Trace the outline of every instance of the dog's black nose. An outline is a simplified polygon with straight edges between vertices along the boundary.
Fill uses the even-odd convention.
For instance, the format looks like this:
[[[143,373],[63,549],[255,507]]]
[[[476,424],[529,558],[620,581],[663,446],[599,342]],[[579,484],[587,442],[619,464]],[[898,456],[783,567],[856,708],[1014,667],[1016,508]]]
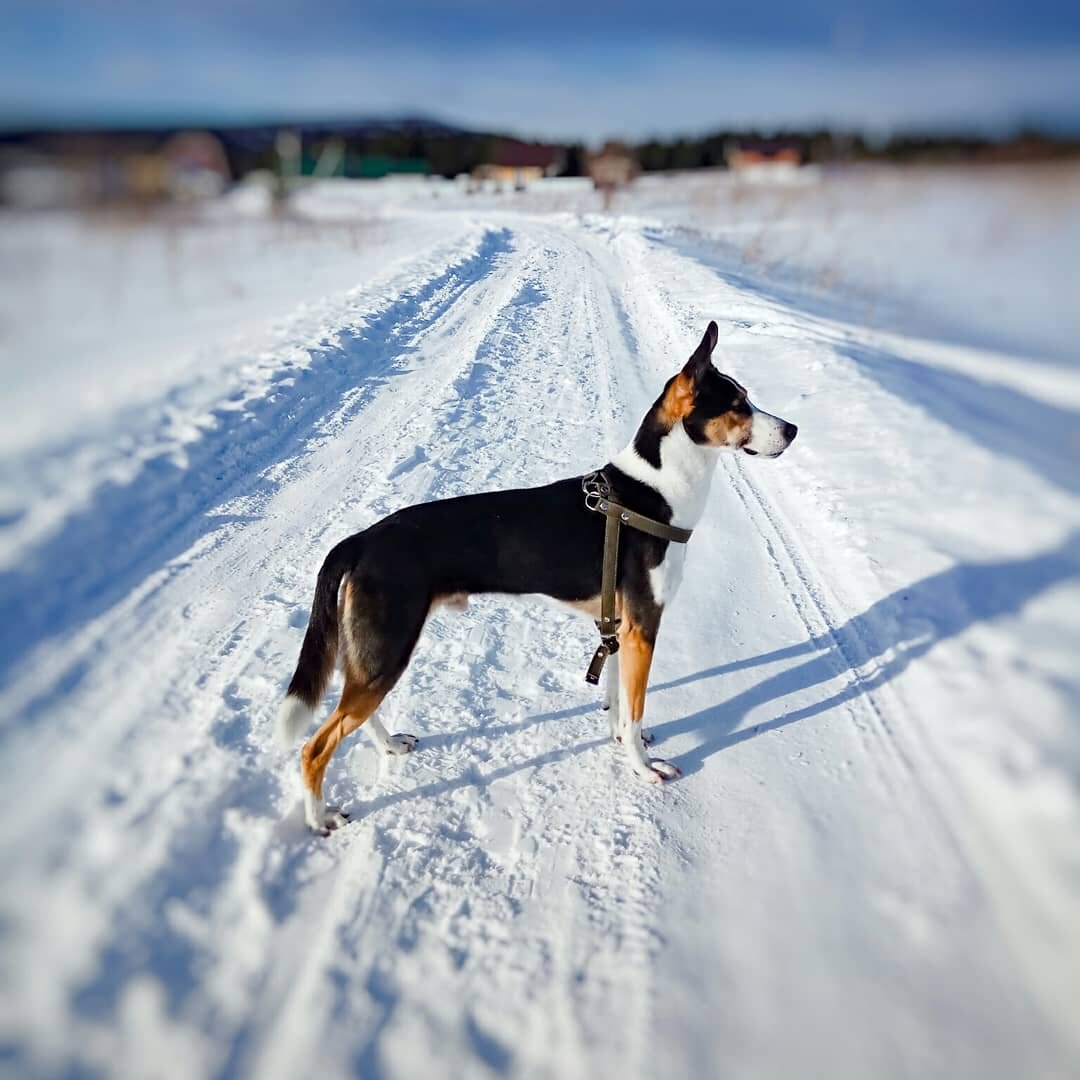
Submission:
[[[797,435],[798,429],[796,425],[789,422],[785,422],[784,431],[783,431],[785,439],[790,443],[795,437]]]

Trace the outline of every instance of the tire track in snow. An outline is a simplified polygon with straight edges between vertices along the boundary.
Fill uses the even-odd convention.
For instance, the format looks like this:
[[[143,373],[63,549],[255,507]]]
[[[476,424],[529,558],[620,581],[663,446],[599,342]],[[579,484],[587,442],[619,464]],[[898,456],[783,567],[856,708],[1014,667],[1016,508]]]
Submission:
[[[92,685],[59,685],[52,692],[66,703],[62,715],[28,741],[8,739],[9,766],[21,758],[50,759],[50,789],[56,798],[78,788],[85,806],[100,799],[99,816],[86,824],[80,816],[35,843],[32,855],[9,860],[25,876],[48,875],[47,866],[75,865],[77,878],[55,889],[57,904],[71,904],[76,894],[95,893],[94,906],[115,912],[117,945],[102,955],[100,978],[85,979],[73,1000],[75,1026],[96,1024],[123,1005],[120,998],[142,964],[173,966],[170,990],[181,1002],[193,992],[181,973],[197,961],[201,949],[177,936],[175,926],[148,926],[144,918],[167,896],[196,922],[213,917],[213,906],[229,888],[234,866],[253,846],[280,843],[279,830],[257,818],[274,797],[275,779],[262,762],[248,760],[253,728],[243,717],[252,701],[236,691],[254,685],[244,672],[274,662],[272,681],[260,687],[268,716],[287,672],[280,656],[267,652],[264,638],[250,634],[275,607],[238,594],[235,581],[257,589],[259,576],[288,555],[266,536],[281,524],[255,521],[241,530],[220,530],[186,553],[180,564],[144,582],[95,629],[113,654],[80,659],[94,674]],[[444,276],[444,289],[427,289],[428,305],[409,292],[402,300],[415,315],[412,324],[395,323],[392,347],[408,353],[423,334],[493,270],[510,238],[496,229],[480,254],[487,253],[489,265],[476,264],[470,282]],[[116,837],[136,835],[145,841],[129,851],[122,874],[100,880]],[[181,580],[200,606],[179,613],[189,624],[185,633],[167,599]],[[37,830],[14,813],[5,821],[4,844],[9,851]],[[9,794],[37,820],[63,812],[49,809],[39,793],[23,798],[14,789]],[[99,665],[123,655],[140,677],[135,683]],[[215,630],[213,623],[233,604],[242,621]],[[12,766],[12,776],[34,786],[35,769]],[[85,963],[74,956],[54,960],[57,981],[72,963]],[[226,559],[225,577],[207,579],[207,568]],[[166,732],[173,717],[185,723],[178,741]],[[183,750],[187,751],[161,762],[159,745]],[[95,742],[90,771],[82,746],[87,737]],[[225,703],[225,717],[211,705],[216,694]],[[125,942],[142,942],[141,952],[131,953]],[[166,677],[160,688],[153,685],[154,670]],[[247,830],[246,846],[239,845],[237,830]],[[8,899],[32,894],[14,887]],[[9,906],[13,926],[24,920]],[[206,876],[192,871],[192,865],[206,865]],[[205,625],[196,636],[192,615]],[[89,731],[84,717],[99,713]],[[115,777],[109,762],[124,763]],[[202,672],[192,685],[191,667]],[[160,701],[146,700],[147,687]],[[310,590],[304,573],[303,596]]]
[[[731,488],[755,524],[765,543],[768,556],[811,642],[828,641],[819,648],[829,653],[836,677],[850,674],[852,682],[865,692],[852,695],[852,703],[860,703],[881,741],[910,774],[913,770],[897,743],[888,719],[870,692],[870,686],[860,671],[870,659],[880,653],[859,637],[853,645],[839,629],[850,621],[837,598],[828,596],[824,576],[815,568],[790,527],[782,522],[782,514],[774,498],[767,493],[759,480],[736,460],[725,458],[719,463]],[[651,290],[664,298],[651,306],[651,314],[664,320],[673,332],[690,324],[686,305],[674,299],[666,289],[663,281],[647,269],[648,261],[642,259],[641,271]],[[708,269],[692,262],[688,257],[669,255],[691,265],[700,274],[713,274]]]
[[[612,841],[566,814],[565,795],[546,778],[549,769],[603,743],[604,721],[589,707],[535,717],[539,692],[568,688],[588,650],[588,631],[560,612],[539,616],[522,603],[483,598],[478,616],[436,616],[430,623],[408,673],[386,704],[397,728],[419,732],[422,750],[410,760],[379,769],[378,796],[359,812],[362,827],[374,829],[385,872],[380,894],[360,924],[351,924],[337,944],[358,964],[373,963],[382,1017],[361,1048],[341,1051],[354,1068],[393,1064],[408,1009],[408,1028],[439,1030],[445,1045],[500,1069],[543,1052],[551,1042],[579,1048],[570,1061],[604,1050],[640,1062],[635,1049],[647,1010],[648,952],[654,946],[649,898],[657,838],[635,784],[620,797],[622,825]],[[532,247],[510,303],[476,350],[476,362],[435,409],[434,420],[419,413],[398,434],[401,447],[420,446],[390,469],[396,484],[367,493],[377,514],[418,497],[438,497],[505,483],[538,482],[566,472],[559,448],[597,440],[593,415],[611,389],[605,347],[597,336],[596,290],[606,290],[594,267],[579,289],[567,288],[564,280],[581,252],[561,236],[536,239],[523,229]],[[569,327],[551,328],[552,318],[570,318],[573,340],[591,341],[598,362],[575,378],[551,341],[562,342]],[[471,725],[457,733],[425,728],[425,716],[398,719],[408,702],[430,702],[437,711],[472,717]],[[351,748],[330,785],[330,799],[354,801],[355,759],[372,753],[361,739]],[[473,1005],[462,1013],[458,999],[435,1008],[426,989],[450,979],[469,984]],[[551,398],[555,404],[519,426],[517,408],[500,409],[500,402]],[[491,940],[490,928],[516,918],[525,928],[527,964],[513,936]],[[363,1007],[335,1021],[352,1032],[366,1030]],[[536,912],[534,892],[539,882],[567,882],[561,890],[545,889],[545,911]],[[607,821],[606,779],[597,778],[597,822]],[[619,960],[593,945],[599,918]],[[551,651],[550,638],[565,636],[564,646],[537,667],[536,650]],[[559,725],[564,749],[552,749],[546,720]],[[508,1018],[505,1007],[514,1000],[529,1003],[528,1012]],[[507,462],[525,462],[526,475],[506,476]],[[558,292],[576,297],[569,314],[558,303]],[[317,955],[307,967],[321,970],[330,959]],[[424,757],[435,750],[439,763],[425,769]],[[478,894],[470,882],[498,881]],[[623,974],[628,966],[638,974],[628,983]],[[447,708],[447,675],[454,678]],[[312,1001],[300,1010],[310,1018]]]
[[[233,828],[222,838],[220,820],[229,818],[228,807],[239,805],[244,810],[234,827],[249,829],[253,843],[261,839],[264,844],[279,842],[275,831],[248,816],[251,810],[271,804],[275,796],[275,781],[258,762],[240,761],[238,775],[231,777],[222,769],[221,750],[250,743],[252,726],[241,718],[256,697],[246,672],[251,666],[264,667],[269,659],[274,661],[273,679],[259,695],[269,716],[293,657],[267,656],[260,637],[252,637],[252,630],[264,624],[275,605],[240,600],[226,583],[257,576],[282,557],[272,540],[264,540],[266,526],[256,522],[239,535],[226,531],[187,554],[179,573],[184,574],[199,606],[183,613],[189,622],[187,640],[176,632],[174,615],[166,608],[157,612],[156,625],[143,626],[137,633],[140,640],[146,636],[168,642],[171,647],[152,659],[155,666],[169,675],[161,689],[162,701],[170,701],[166,716],[179,714],[189,724],[183,734],[188,747],[182,768],[210,781],[211,795],[205,783],[191,784],[181,772],[179,762],[164,770],[155,764],[155,726],[166,743],[168,738],[161,723],[143,725],[134,749],[126,717],[136,716],[146,705],[138,700],[151,673],[143,670],[140,684],[131,689],[119,685],[107,707],[119,715],[122,722],[111,724],[118,745],[103,753],[100,748],[111,740],[97,720],[95,762],[126,761],[126,772],[117,781],[87,776],[80,742],[65,743],[72,732],[52,730],[17,749],[50,758],[51,782],[58,793],[79,785],[84,791],[105,788],[104,800],[116,803],[112,823],[119,834],[152,828],[154,840],[129,858],[123,878],[118,880],[116,904],[130,900],[134,888],[142,901],[134,906],[135,918],[119,913],[117,919],[132,940],[156,939],[153,955],[164,956],[167,951],[186,958],[176,966],[191,964],[198,951],[177,946],[170,931],[154,932],[142,923],[143,914],[166,896],[185,897],[194,889],[225,891],[230,860],[239,856]],[[119,1006],[116,996],[134,971],[122,950],[109,958],[109,975],[80,989],[79,1001],[93,1019]],[[195,687],[190,687],[188,648],[176,648],[175,637],[187,644],[194,626],[220,615],[222,595],[244,613],[240,622],[211,633],[195,663],[203,669]],[[141,589],[146,594],[120,606],[110,619],[109,649],[123,650],[115,635],[144,607],[160,606],[158,594],[167,595],[172,575]],[[78,818],[69,830],[54,834],[36,851],[37,861],[62,863],[84,840]],[[437,305],[427,318],[410,327],[397,325],[395,339],[406,354],[412,351],[430,326],[438,322],[466,294],[459,292],[450,303]],[[411,399],[383,411],[380,424],[366,426],[367,432],[396,428],[400,414],[414,411]],[[232,547],[233,551],[223,577],[210,578],[201,588],[189,579],[207,576],[205,568]],[[194,877],[184,863],[197,851],[205,864],[219,868],[221,876]],[[328,481],[325,503],[318,508],[324,518],[343,510],[332,501],[342,490],[339,482]],[[317,540],[301,544],[305,562],[326,546],[325,533],[330,524],[324,520]],[[223,696],[230,716],[223,726],[201,703]],[[173,818],[179,818],[180,828],[174,834],[157,812],[169,803]],[[469,319],[470,333],[481,332],[483,326],[469,307],[458,318]],[[295,592],[306,599],[311,587],[305,572]],[[293,486],[301,482],[311,497],[310,475],[292,476]],[[71,731],[84,735],[78,711],[72,718]],[[345,435],[346,420],[338,411],[339,436]],[[13,818],[8,823],[16,829],[8,838],[16,836],[21,823]],[[185,716],[185,699],[195,706],[191,716]],[[500,275],[497,289],[504,290],[509,280]],[[15,771],[29,780],[33,771]],[[237,691],[246,682],[248,697]],[[136,656],[141,646],[133,642],[132,654]],[[297,470],[295,461],[288,462],[290,473]],[[38,805],[35,813],[49,813]],[[480,278],[464,291],[475,289]],[[508,235],[498,234],[508,244]],[[180,983],[180,995],[187,992]]]
[[[828,664],[841,687],[824,692],[824,702],[811,707],[809,715],[821,715],[830,706],[843,706],[860,738],[870,733],[876,749],[888,755],[884,761],[876,753],[869,756],[879,789],[898,805],[913,807],[928,823],[921,836],[925,856],[936,847],[938,859],[958,878],[953,888],[962,891],[970,908],[987,913],[1011,957],[1011,970],[1025,973],[1026,990],[1040,1002],[1044,1016],[1030,1015],[1032,1026],[1055,1016],[1058,1036],[1075,1044],[1075,1027],[1062,1003],[1067,997],[1067,980],[1047,980],[1055,966],[1051,952],[1033,952],[1029,923],[1040,899],[1017,887],[1023,876],[1011,870],[1010,855],[984,827],[933,747],[917,713],[898,688],[890,684],[892,646],[871,639],[865,627],[828,587],[826,575],[817,567],[786,518],[779,500],[739,461],[723,461],[723,467],[738,498],[766,544],[768,557],[807,635],[807,662]],[[662,299],[648,304],[651,317],[682,328],[680,336],[693,337],[689,306],[670,294],[656,260],[641,259],[639,280]],[[713,279],[712,293],[716,290],[716,271],[670,249],[663,252],[668,261],[682,264],[676,274],[680,281]],[[792,723],[804,712],[797,709],[729,738],[729,746],[747,737]],[[639,255],[642,241],[631,228],[622,239],[633,255]],[[745,295],[745,306],[760,308],[762,299],[751,291]],[[724,283],[722,287],[744,307],[741,291]],[[820,336],[833,348],[834,332],[822,330]],[[1013,1004],[1028,1004],[1018,997]]]
[[[530,604],[484,599],[471,616],[434,617],[390,715],[423,703],[423,714],[394,725],[420,732],[422,749],[406,761],[378,761],[362,734],[333,764],[329,794],[355,804],[357,784],[374,787],[356,825],[327,844],[306,839],[294,808],[295,757],[269,749],[269,719],[295,656],[314,569],[329,543],[403,501],[502,484],[540,482],[607,456],[605,424],[614,407],[608,349],[631,344],[604,273],[563,230],[530,225],[505,233],[487,271],[387,331],[402,375],[359,398],[327,393],[312,435],[296,453],[257,457],[263,478],[250,493],[239,480],[212,509],[239,519],[210,531],[160,571],[152,572],[61,653],[87,666],[86,678],[50,691],[63,708],[27,742],[13,731],[7,748],[19,786],[32,783],[31,753],[52,759],[48,791],[12,790],[14,802],[46,818],[62,814],[64,793],[77,790],[87,813],[25,845],[32,828],[13,814],[4,841],[19,869],[4,910],[12,925],[42,925],[9,899],[47,891],[54,925],[68,909],[96,912],[61,949],[30,934],[23,940],[65,1001],[21,1018],[20,1037],[39,1049],[53,1039],[42,1018],[63,1015],[70,1038],[53,1052],[88,1067],[131,1055],[138,1041],[180,1039],[189,1051],[162,1066],[175,1074],[284,1075],[306,1065],[302,1047],[349,1072],[411,1059],[444,1062],[448,1050],[498,1071],[549,1059],[552,1044],[566,1048],[568,1074],[587,1075],[589,1060],[641,1065],[655,935],[651,896],[658,833],[649,813],[660,795],[642,790],[606,749],[606,725],[579,676],[592,642],[588,625],[560,609],[537,613]],[[582,706],[558,708],[571,687]],[[120,1022],[141,1001],[137,1027]]]
[[[842,703],[853,719],[861,714],[868,720],[878,746],[889,754],[892,767],[878,766],[879,784],[899,796],[904,789],[917,788],[921,810],[934,821],[936,842],[947,848],[952,865],[962,873],[971,902],[996,913],[994,921],[1012,956],[1014,969],[1028,974],[1027,987],[1051,1017],[1057,1015],[1061,1033],[1075,1031],[1070,1010],[1063,1008],[1063,996],[1048,979],[1054,955],[1032,954],[1032,938],[1027,925],[1037,901],[1026,896],[1021,876],[1010,871],[1009,856],[984,829],[945,764],[933,752],[916,711],[887,678],[891,650],[871,640],[829,592],[823,575],[817,573],[790,526],[783,522],[783,511],[747,478],[742,486],[736,485],[740,498],[760,525],[763,535],[771,532],[782,543],[782,552],[817,617],[806,617],[798,590],[788,589],[813,644],[830,658],[838,676],[848,676],[848,682],[832,697]],[[783,579],[784,575],[774,551],[773,556]],[[913,735],[900,737],[901,728]]]
[[[899,740],[890,712],[904,714],[906,727],[912,718],[906,705],[875,679],[875,672],[865,670],[882,656],[882,650],[866,638],[838,598],[829,591],[825,575],[816,568],[777,504],[751,469],[744,469],[738,460],[722,459],[721,466],[732,488],[765,542],[767,554],[802,625],[811,648],[829,664],[836,679],[846,678],[846,685],[836,694],[854,719],[857,730],[872,732],[879,747],[887,752],[903,779],[898,779],[892,769],[875,762],[880,781],[887,789],[915,785],[925,791],[925,805],[934,815],[954,859],[962,865],[973,888],[979,880],[937,794],[928,788],[925,777],[929,762],[915,764],[911,758],[912,746]],[[646,259],[641,259],[641,275],[662,301],[651,306],[652,315],[665,320],[673,329],[681,324],[691,329],[688,306],[674,298]],[[685,265],[692,276],[715,279],[715,271],[682,254],[667,249],[667,258]],[[751,291],[746,302],[757,309],[763,307],[761,298]],[[633,245],[644,242],[632,230],[626,239]],[[767,730],[770,725],[756,725],[754,731]]]
[[[73,635],[170,560],[231,520],[212,511],[231,495],[250,488],[252,476],[301,454],[321,420],[343,395],[348,402],[336,411],[338,425],[357,413],[393,373],[401,358],[400,342],[440,316],[477,279],[490,272],[507,243],[506,230],[487,230],[473,249],[427,279],[406,289],[387,305],[365,311],[362,303],[351,324],[310,352],[307,364],[285,364],[262,397],[227,403],[215,410],[195,440],[148,458],[128,483],[105,482],[94,494],[89,506],[68,518],[57,535],[23,556],[17,568],[0,572],[0,606],[19,615],[0,626],[0,679],[11,675],[36,646]],[[14,702],[26,722],[52,705],[48,695]],[[50,671],[50,684],[61,678],[66,689],[82,673]]]

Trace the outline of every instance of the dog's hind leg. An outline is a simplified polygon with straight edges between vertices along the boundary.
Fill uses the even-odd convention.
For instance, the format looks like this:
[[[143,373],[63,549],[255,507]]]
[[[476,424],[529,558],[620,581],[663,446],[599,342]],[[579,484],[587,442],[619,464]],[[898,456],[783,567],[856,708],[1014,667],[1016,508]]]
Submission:
[[[390,736],[374,717],[375,710],[396,683],[408,663],[424,623],[430,604],[424,581],[408,568],[395,574],[380,573],[377,577],[361,564],[351,575],[344,586],[340,616],[346,686],[336,710],[301,751],[306,821],[311,828],[324,834],[348,820],[343,813],[326,807],[322,797],[323,779],[327,765],[340,742],[367,721],[373,723],[377,741],[385,741],[398,753],[407,752],[416,742],[411,736]]]
[[[389,688],[374,690],[360,684],[347,682],[340,701],[336,709],[303,748],[301,755],[301,771],[304,793],[305,820],[310,828],[324,835],[348,821],[348,816],[336,808],[327,807],[322,797],[324,777],[327,765],[339,744],[371,717]]]
[[[416,588],[404,588],[395,593],[368,582],[368,590],[363,599],[350,581],[344,590],[342,621],[346,670],[355,671],[358,677],[369,668],[394,673],[391,681],[395,681],[407,663],[426,617],[424,605],[426,593]],[[368,720],[368,729],[378,746],[387,754],[404,755],[415,749],[418,741],[415,735],[401,733],[389,734],[377,715],[371,714]]]

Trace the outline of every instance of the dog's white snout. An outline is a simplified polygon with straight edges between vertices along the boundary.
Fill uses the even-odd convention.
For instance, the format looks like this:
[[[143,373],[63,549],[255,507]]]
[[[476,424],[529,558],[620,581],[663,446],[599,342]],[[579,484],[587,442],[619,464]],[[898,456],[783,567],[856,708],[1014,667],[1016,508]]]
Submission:
[[[751,423],[750,436],[741,448],[750,455],[759,455],[767,457],[777,457],[789,446],[797,433],[797,426],[783,419],[754,408]]]

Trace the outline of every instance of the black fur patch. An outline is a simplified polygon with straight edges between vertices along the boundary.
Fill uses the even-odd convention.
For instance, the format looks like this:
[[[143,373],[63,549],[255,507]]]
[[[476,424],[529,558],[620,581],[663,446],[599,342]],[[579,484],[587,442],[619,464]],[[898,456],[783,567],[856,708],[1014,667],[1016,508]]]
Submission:
[[[340,581],[348,574],[353,590],[351,637],[361,650],[360,663],[369,686],[392,686],[405,667],[435,598],[454,593],[541,593],[563,601],[588,601],[600,593],[605,517],[586,508],[579,476],[540,487],[472,495],[406,507],[334,547],[320,572],[313,611],[290,691],[314,706],[326,684],[338,640],[336,599]],[[625,527],[620,534],[618,584],[631,615],[650,641],[655,639],[661,610],[653,603],[647,573],[662,561],[668,542]],[[609,464],[606,469],[617,499],[646,515],[669,523],[672,510],[660,494]]]
[[[662,394],[646,415],[636,433],[633,442],[634,448],[641,457],[655,468],[659,469],[661,465],[660,454],[661,439],[669,432],[661,423],[658,416],[663,398]]]

